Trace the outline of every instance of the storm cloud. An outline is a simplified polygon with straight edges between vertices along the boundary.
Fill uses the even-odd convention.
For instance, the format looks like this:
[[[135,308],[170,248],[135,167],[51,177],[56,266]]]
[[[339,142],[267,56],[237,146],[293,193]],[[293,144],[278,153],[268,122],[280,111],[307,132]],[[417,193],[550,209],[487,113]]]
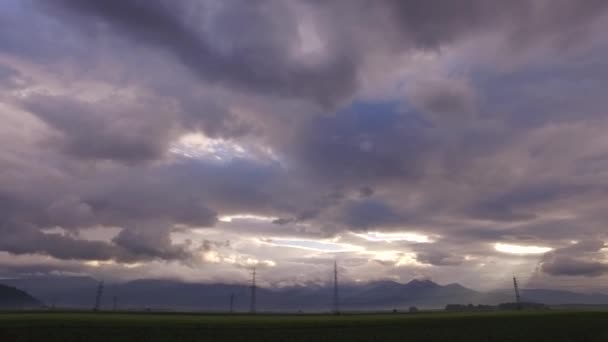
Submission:
[[[608,159],[606,107],[608,3],[604,1],[536,0],[447,2],[431,0],[234,1],[94,0],[10,1],[0,4],[0,191],[0,269],[16,273],[34,270],[101,275],[109,279],[160,276],[209,281],[242,281],[253,264],[274,269],[265,281],[273,285],[322,283],[337,258],[349,280],[432,278],[488,288],[503,286],[514,272],[549,285],[598,289],[592,280],[607,277],[605,211]]]
[[[72,1],[66,0],[56,4],[78,16],[90,17],[104,22],[117,31],[135,42],[148,44],[168,52],[206,81],[253,90],[314,99],[326,105],[348,94],[355,86],[355,69],[347,54],[332,56],[314,65],[294,61],[290,55],[299,38],[293,22],[296,14],[287,4],[277,1],[256,3],[230,2],[211,4],[191,1],[178,4],[166,1],[113,1],[101,3],[94,1]],[[205,16],[210,11],[216,12],[213,17]],[[192,15],[191,9],[199,10]],[[334,51],[338,54],[347,52]]]

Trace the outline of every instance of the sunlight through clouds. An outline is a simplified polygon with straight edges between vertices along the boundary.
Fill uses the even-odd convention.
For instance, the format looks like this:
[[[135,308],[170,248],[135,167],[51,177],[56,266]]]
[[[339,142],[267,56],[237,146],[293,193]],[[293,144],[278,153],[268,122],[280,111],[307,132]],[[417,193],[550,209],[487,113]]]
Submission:
[[[544,0],[508,1],[469,1],[465,7],[448,1],[368,0],[307,1],[138,0],[8,1],[0,4],[0,159],[0,276],[70,272],[112,280],[159,278],[235,282],[247,279],[252,265],[277,266],[259,278],[269,282],[323,282],[336,258],[346,279],[407,279],[423,274],[441,282],[457,282],[476,288],[503,286],[515,272],[524,286],[527,275],[539,284],[565,287],[571,282],[589,290],[608,283],[608,255],[605,202],[608,197],[608,125],[606,88],[608,84],[608,1]]]
[[[321,240],[321,241],[314,240],[298,239],[273,238],[263,241],[274,246],[287,247],[302,249],[327,253],[348,252],[365,251],[364,247],[354,245],[345,243],[341,243]]]
[[[360,233],[351,233],[360,238],[362,238],[368,241],[379,242],[386,242],[403,241],[419,243],[430,243],[435,242],[428,235],[406,232],[397,232],[389,233],[378,232],[374,232]]]
[[[384,263],[389,263],[394,264],[395,267],[409,266],[424,267],[428,267],[429,265],[421,263],[416,259],[416,254],[411,252],[389,251],[380,251],[378,252],[369,252],[370,257],[374,260]]]
[[[501,243],[497,243],[493,245],[495,250],[503,253],[524,255],[533,254],[543,254],[552,250],[553,249],[549,247],[537,246],[527,246],[508,244]]]
[[[260,221],[271,222],[279,218],[275,217],[269,216],[256,215],[248,214],[236,214],[234,215],[228,215],[219,217],[219,221],[224,222],[231,222],[234,220],[255,220]]]
[[[219,161],[248,156],[246,150],[239,144],[223,139],[213,139],[199,133],[190,133],[183,136],[176,141],[170,149],[170,152],[189,158],[208,159],[214,159]]]
[[[135,262],[137,263],[118,263],[112,260],[89,260],[91,261],[86,261],[83,263],[87,266],[93,267],[97,268],[105,266],[111,266],[116,265],[121,266],[127,268],[135,268],[139,267],[143,265],[143,263]]]

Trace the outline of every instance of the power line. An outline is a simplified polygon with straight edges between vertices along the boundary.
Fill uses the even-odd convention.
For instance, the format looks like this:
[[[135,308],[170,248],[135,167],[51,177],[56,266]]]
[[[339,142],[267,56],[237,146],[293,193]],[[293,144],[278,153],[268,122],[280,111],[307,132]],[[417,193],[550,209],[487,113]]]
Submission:
[[[250,306],[250,311],[252,314],[256,313],[256,269],[254,266],[252,273],[252,279],[250,291],[251,291],[250,297],[251,296],[250,301],[251,299]]]
[[[93,310],[95,311],[99,311],[100,309],[101,301],[103,293],[104,285],[104,281],[100,281],[97,287],[96,293],[95,302]]]

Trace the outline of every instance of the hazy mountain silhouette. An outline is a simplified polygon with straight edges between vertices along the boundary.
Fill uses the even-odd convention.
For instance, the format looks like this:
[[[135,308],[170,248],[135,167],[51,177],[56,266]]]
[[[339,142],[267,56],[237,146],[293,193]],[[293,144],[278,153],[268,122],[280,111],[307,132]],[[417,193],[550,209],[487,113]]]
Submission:
[[[512,292],[507,290],[488,292],[479,292],[456,284],[440,285],[429,280],[413,280],[405,284],[392,281],[380,281],[365,283],[354,283],[342,284],[339,289],[341,307],[345,310],[404,310],[411,306],[417,306],[421,308],[443,308],[447,304],[495,304],[514,301]],[[157,309],[223,311],[228,309],[230,295],[234,294],[235,298],[234,307],[235,311],[248,311],[250,300],[248,284],[211,284],[189,283],[171,280],[146,279],[117,284],[109,284],[105,286],[102,307],[108,309],[112,307],[114,295],[118,298],[118,307],[124,309],[141,309],[146,308]],[[34,277],[30,278],[0,281],[24,289],[47,302],[62,307],[89,308],[93,306],[97,281],[86,277]],[[282,288],[257,288],[257,311],[328,311],[331,307],[333,288],[329,286],[297,286]],[[537,302],[553,305],[558,304],[608,304],[608,295],[600,294],[584,294],[566,291],[537,289],[523,289],[522,296],[526,301]]]
[[[522,300],[530,302],[542,303],[550,305],[569,304],[587,304],[591,305],[598,304],[608,304],[608,295],[600,293],[581,293],[562,290],[546,289],[524,289],[520,291]],[[497,291],[489,293],[489,295],[508,295],[513,291],[507,290]]]
[[[27,293],[14,287],[0,284],[0,309],[14,309],[33,308],[37,308],[42,306],[41,302]]]

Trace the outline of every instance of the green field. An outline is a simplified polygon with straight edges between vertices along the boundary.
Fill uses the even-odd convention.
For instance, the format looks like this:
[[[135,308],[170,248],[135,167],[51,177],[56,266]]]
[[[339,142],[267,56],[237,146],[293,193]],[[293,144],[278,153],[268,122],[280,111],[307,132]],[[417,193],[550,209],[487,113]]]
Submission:
[[[213,315],[191,314],[120,313],[0,312],[0,341],[218,341],[395,341],[465,341],[469,342],[484,341],[554,341],[608,341],[608,312],[573,312],[456,314],[432,313],[408,314],[369,314],[332,316],[326,315]]]

